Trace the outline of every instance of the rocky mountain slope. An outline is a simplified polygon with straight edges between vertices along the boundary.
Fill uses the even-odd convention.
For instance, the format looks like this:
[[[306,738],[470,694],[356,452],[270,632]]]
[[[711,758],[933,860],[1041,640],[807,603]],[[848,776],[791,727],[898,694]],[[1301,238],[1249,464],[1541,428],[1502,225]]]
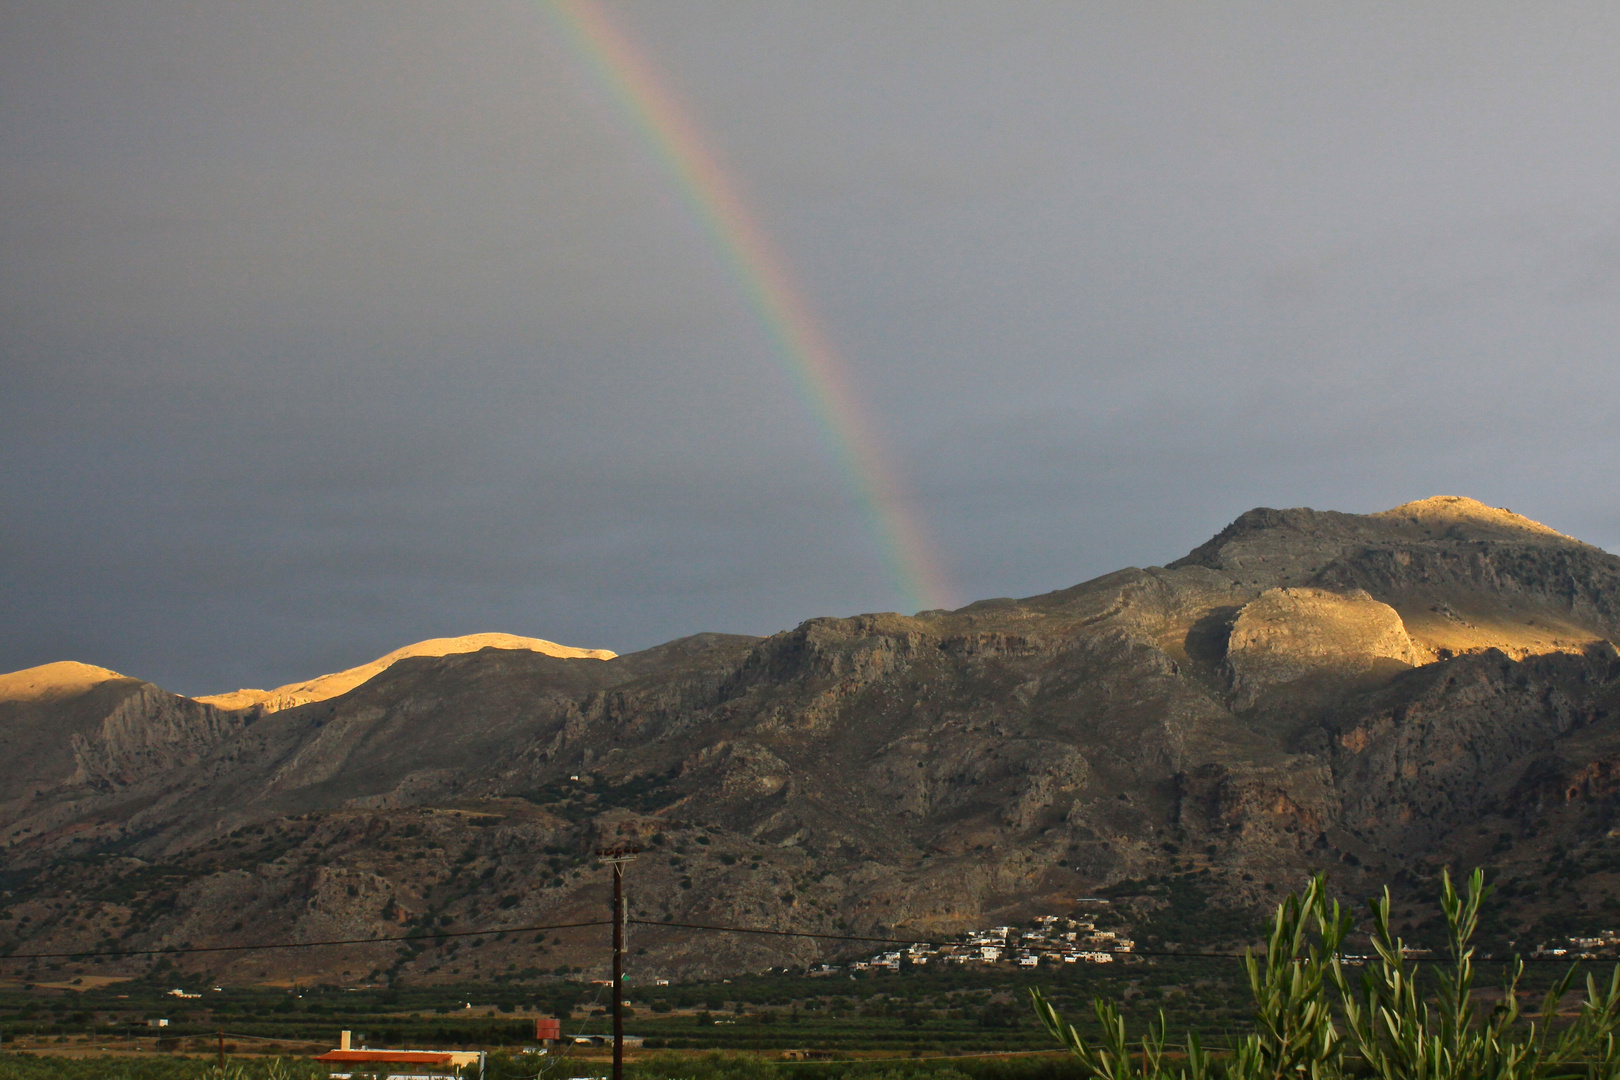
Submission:
[[[634,841],[644,850],[631,872],[633,912],[653,920],[932,934],[1063,908],[1077,892],[1160,893],[1152,877],[1238,918],[1319,867],[1353,898],[1389,879],[1408,890],[1443,863],[1493,865],[1505,888],[1489,932],[1524,942],[1620,923],[1620,842],[1611,833],[1620,775],[1620,559],[1509,512],[1442,497],[1371,515],[1256,509],[1171,566],[1126,570],[1044,596],[981,601],[959,610],[815,620],[765,639],[706,634],[611,659],[505,647],[399,656],[337,695],[305,702],[183,699],[101,669],[60,664],[0,678],[0,739],[11,763],[0,783],[0,947],[17,953],[361,937],[410,929],[528,927],[602,917],[607,879],[588,854],[603,842]],[[531,978],[559,967],[602,967],[601,930],[181,958],[226,979]],[[834,946],[637,927],[638,972],[680,976],[813,961]],[[1202,944],[1220,921],[1164,919],[1147,945]],[[1403,895],[1401,911],[1421,938],[1428,909]],[[141,971],[149,961],[117,961],[99,969]]]

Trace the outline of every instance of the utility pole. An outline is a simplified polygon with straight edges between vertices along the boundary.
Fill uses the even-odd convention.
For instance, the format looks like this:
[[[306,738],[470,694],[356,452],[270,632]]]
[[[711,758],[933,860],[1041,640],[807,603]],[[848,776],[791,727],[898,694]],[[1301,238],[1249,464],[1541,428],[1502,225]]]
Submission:
[[[225,1063],[224,1034],[223,1028],[218,1028],[218,1067],[223,1071]]]
[[[611,866],[613,874],[613,949],[612,972],[613,1058],[612,1080],[623,1080],[623,963],[626,914],[623,890],[624,865],[636,858],[640,848],[632,845],[620,845],[615,847],[599,849],[596,854]]]

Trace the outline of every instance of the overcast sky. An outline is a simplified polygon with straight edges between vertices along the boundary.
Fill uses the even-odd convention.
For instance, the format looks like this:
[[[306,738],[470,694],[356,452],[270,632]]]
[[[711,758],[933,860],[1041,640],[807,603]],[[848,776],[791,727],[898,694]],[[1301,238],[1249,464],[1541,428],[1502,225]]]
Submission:
[[[71,657],[195,693],[280,683],[359,663],[418,638],[495,630],[626,652],[702,629],[767,634],[810,617],[892,609],[900,602],[851,493],[721,260],[539,3],[10,2],[0,17],[0,671]],[[607,6],[688,106],[840,349],[960,602],[1058,589],[1115,568],[1173,560],[1253,505],[1373,511],[1432,494],[1469,494],[1612,549],[1620,545],[1615,469],[1620,428],[1620,6],[1589,5],[739,2],[675,1]]]

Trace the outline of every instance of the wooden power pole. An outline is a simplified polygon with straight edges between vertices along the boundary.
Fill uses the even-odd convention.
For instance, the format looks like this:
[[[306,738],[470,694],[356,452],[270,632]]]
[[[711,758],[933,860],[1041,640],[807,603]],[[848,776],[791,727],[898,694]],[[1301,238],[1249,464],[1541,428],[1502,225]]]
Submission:
[[[612,916],[613,920],[612,1001],[613,1033],[613,1065],[612,1080],[623,1080],[623,960],[625,944],[626,913],[623,889],[624,866],[637,857],[639,847],[621,845],[610,848],[599,849],[597,855],[612,867],[613,876]]]

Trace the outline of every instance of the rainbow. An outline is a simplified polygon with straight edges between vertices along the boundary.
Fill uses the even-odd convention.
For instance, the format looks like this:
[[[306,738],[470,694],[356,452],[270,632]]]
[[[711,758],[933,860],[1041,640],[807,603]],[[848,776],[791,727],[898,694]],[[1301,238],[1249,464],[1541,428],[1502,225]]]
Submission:
[[[820,431],[823,440],[859,504],[899,600],[910,611],[946,606],[949,593],[930,544],[904,496],[837,352],[820,327],[778,253],[690,117],[633,43],[592,0],[550,0],[549,8],[566,41],[658,163],[723,262]]]

